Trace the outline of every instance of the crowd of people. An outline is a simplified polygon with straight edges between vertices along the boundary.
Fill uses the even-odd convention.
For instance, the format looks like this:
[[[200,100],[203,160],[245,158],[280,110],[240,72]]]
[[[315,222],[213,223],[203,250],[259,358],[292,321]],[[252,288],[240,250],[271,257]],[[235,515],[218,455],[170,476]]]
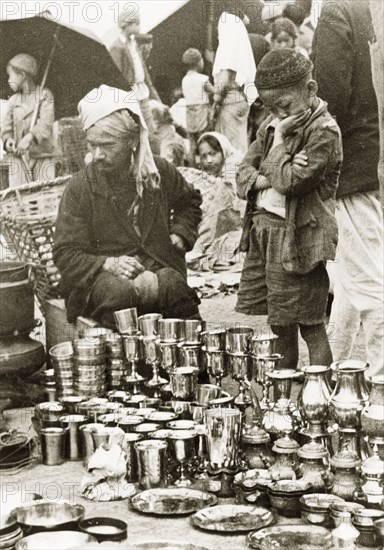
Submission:
[[[140,313],[159,311],[166,317],[199,318],[197,294],[187,284],[185,254],[191,251],[194,259],[213,253],[215,241],[237,231],[240,250],[245,253],[236,309],[250,315],[266,315],[273,331],[277,336],[285,368],[297,367],[299,332],[307,344],[311,364],[329,365],[333,361],[350,357],[358,331],[363,327],[366,343],[369,376],[384,374],[383,329],[383,239],[382,210],[379,198],[379,179],[383,182],[383,144],[379,124],[383,124],[382,102],[383,82],[378,76],[384,55],[380,37],[375,35],[369,0],[316,1],[316,18],[311,17],[311,1],[274,2],[274,10],[266,1],[259,13],[265,33],[249,33],[249,16],[242,9],[223,12],[217,22],[218,46],[214,55],[191,46],[180,56],[186,72],[170,106],[163,104],[152,83],[147,65],[153,37],[140,34],[140,15],[122,11],[119,18],[120,35],[109,52],[135,95],[135,101],[125,101],[125,92],[101,86],[95,103],[86,95],[78,106],[89,149],[84,170],[74,176],[64,193],[57,220],[54,259],[61,273],[69,320],[86,314],[107,327],[114,327],[113,310],[136,306]],[[52,133],[54,101],[36,82],[36,60],[22,52],[8,63],[9,82],[14,92],[1,130],[6,152],[19,167],[10,185],[22,183],[26,171],[36,179],[51,177],[53,148]],[[325,325],[331,280],[334,298],[330,318],[334,337],[330,346]],[[35,108],[29,97],[39,104],[34,124],[30,124]]]

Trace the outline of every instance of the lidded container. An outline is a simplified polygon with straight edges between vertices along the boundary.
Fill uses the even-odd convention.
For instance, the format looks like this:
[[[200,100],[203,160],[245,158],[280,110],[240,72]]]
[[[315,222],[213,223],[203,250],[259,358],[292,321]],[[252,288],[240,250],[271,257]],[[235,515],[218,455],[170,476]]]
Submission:
[[[297,453],[300,445],[294,440],[286,436],[276,440],[271,450],[275,453],[275,462],[269,469],[272,480],[289,480],[296,479],[296,474],[299,466]]]
[[[241,440],[244,451],[245,458],[250,469],[266,469],[274,463],[275,458],[272,452],[270,443],[271,439],[269,434],[260,427],[257,426],[252,428],[248,433],[244,433]]]
[[[377,507],[379,508],[384,498],[384,461],[381,460],[378,454],[377,446],[374,446],[373,455],[365,460],[362,465],[361,468],[363,479],[363,483],[361,487],[361,491],[356,495],[356,499],[360,502],[366,503],[371,507]]]
[[[355,492],[359,490],[361,483],[358,469],[360,468],[361,462],[357,454],[347,449],[342,450],[337,452],[331,460],[331,465],[334,475],[332,493],[348,501],[354,499]]]
[[[332,477],[329,465],[329,455],[325,446],[313,440],[312,441],[303,445],[298,451],[298,457],[300,458],[299,473],[299,477],[309,483],[319,492],[324,492],[332,485]]]
[[[339,526],[332,531],[332,538],[333,548],[338,549],[355,550],[356,546],[356,542],[360,534],[358,530],[352,525],[351,518],[351,514],[348,512],[341,512],[339,516],[340,522]]]

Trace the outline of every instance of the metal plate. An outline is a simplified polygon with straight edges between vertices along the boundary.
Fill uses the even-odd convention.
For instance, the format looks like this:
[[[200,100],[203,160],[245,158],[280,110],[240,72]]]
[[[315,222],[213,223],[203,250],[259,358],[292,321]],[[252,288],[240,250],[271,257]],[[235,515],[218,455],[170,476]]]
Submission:
[[[170,542],[156,541],[154,542],[135,543],[134,547],[132,546],[126,547],[130,550],[208,550],[207,548],[187,543],[181,542]]]
[[[275,522],[276,516],[274,512],[265,508],[257,506],[237,505],[228,505],[217,506],[213,508],[206,508],[197,512],[191,519],[194,525],[202,529],[212,531],[226,532],[249,531],[266,527]]]
[[[144,513],[159,515],[171,515],[176,514],[183,515],[190,514],[205,507],[217,504],[217,497],[209,493],[199,490],[179,487],[181,488],[157,488],[144,491],[132,497],[131,502],[133,507],[137,510]]]
[[[257,550],[282,550],[286,549],[303,550],[325,550],[331,548],[331,533],[325,528],[312,525],[296,524],[298,525],[280,525],[260,530],[249,534],[247,540],[250,547]]]
[[[178,418],[177,414],[173,412],[161,411],[155,411],[149,415],[148,420],[152,422],[163,423],[167,423],[171,421],[173,421]]]

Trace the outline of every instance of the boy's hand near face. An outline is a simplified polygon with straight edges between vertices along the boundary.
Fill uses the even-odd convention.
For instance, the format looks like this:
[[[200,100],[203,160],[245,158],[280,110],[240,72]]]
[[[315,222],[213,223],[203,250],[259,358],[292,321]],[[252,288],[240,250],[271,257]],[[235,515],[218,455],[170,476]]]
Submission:
[[[302,112],[298,114],[293,115],[283,119],[278,123],[275,129],[275,133],[279,134],[281,137],[285,137],[304,124],[308,120],[311,115],[311,109],[306,109],[308,110]]]

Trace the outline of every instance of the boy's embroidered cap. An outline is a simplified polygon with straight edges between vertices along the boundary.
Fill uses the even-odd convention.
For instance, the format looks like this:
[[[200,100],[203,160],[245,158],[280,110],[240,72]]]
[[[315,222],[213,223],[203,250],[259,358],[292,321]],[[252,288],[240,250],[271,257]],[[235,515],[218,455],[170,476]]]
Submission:
[[[9,62],[8,65],[18,70],[23,71],[33,76],[36,76],[38,72],[38,64],[35,58],[29,54],[21,53],[12,58]]]
[[[185,51],[182,58],[182,62],[187,65],[190,66],[194,66],[198,65],[202,58],[201,52],[197,49],[193,48],[189,48],[189,49]]]
[[[264,56],[258,65],[255,84],[258,90],[289,87],[300,81],[305,76],[311,72],[313,68],[312,62],[300,53],[290,49],[277,49],[271,51]]]

